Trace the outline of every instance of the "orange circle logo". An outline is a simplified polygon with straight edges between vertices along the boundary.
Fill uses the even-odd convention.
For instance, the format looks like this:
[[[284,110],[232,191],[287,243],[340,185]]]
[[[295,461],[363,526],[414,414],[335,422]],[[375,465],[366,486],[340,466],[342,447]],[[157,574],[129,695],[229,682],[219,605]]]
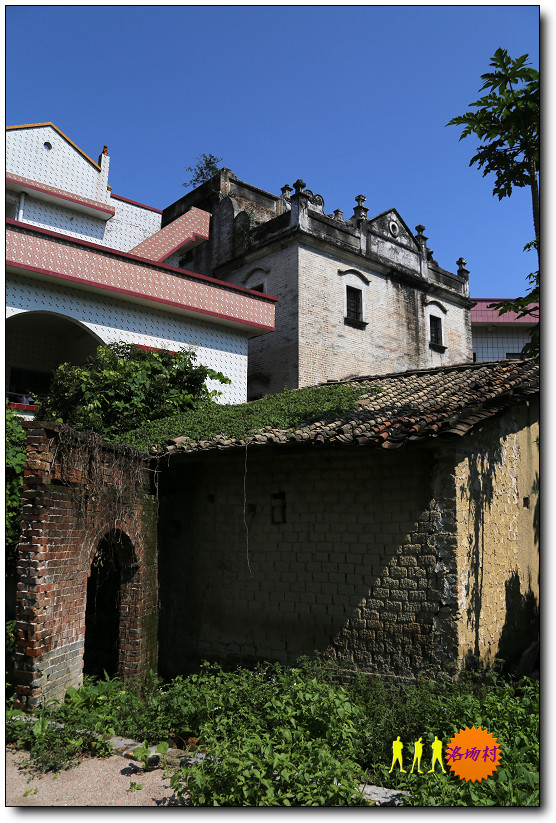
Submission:
[[[476,730],[475,726],[461,730],[450,740],[450,744],[446,749],[446,761],[453,773],[461,779],[474,782],[489,778],[496,770],[501,758],[500,747],[497,743],[497,739],[488,732],[480,727]]]

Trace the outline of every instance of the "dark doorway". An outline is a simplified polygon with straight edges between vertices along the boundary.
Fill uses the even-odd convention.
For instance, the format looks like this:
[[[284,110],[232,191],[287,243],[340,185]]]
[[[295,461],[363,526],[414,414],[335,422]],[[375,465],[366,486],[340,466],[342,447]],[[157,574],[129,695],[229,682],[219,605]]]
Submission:
[[[118,673],[121,626],[121,605],[123,584],[127,582],[133,572],[133,548],[129,539],[121,532],[116,530],[107,534],[100,542],[91,565],[91,572],[88,580],[85,619],[85,641],[83,670],[85,674],[103,678],[105,671],[111,678]]]

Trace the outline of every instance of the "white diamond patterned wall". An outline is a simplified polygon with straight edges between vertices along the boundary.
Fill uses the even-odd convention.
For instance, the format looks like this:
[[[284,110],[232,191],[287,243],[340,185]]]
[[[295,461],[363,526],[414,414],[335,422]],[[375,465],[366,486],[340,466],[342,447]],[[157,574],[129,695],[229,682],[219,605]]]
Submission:
[[[100,171],[55,130],[50,125],[32,128],[8,130],[6,134],[6,171],[16,173],[25,177],[97,200],[99,196],[97,188]],[[45,148],[44,143],[50,143],[51,149]],[[107,192],[102,199],[107,200]]]
[[[116,209],[116,214],[107,221],[104,238],[104,246],[124,251],[129,251],[148,237],[160,230],[161,222],[161,213],[133,205],[112,197],[109,204]]]
[[[146,308],[139,304],[127,303],[108,297],[98,297],[69,288],[54,286],[14,275],[8,275],[6,279],[7,311],[5,316],[10,317],[22,311],[39,311],[56,313],[79,321],[104,342],[122,341],[155,348],[168,348],[173,350],[190,345],[196,350],[198,362],[223,373],[232,380],[232,384],[221,387],[213,386],[222,390],[221,403],[244,403],[247,395],[247,354],[248,342],[244,334],[233,329],[163,311]]]
[[[161,216],[159,213],[144,209],[113,199],[110,204],[115,208],[116,214],[107,221],[88,216],[79,211],[49,202],[38,200],[25,193],[23,212],[23,222],[53,231],[60,232],[79,239],[122,251],[127,251],[160,229]]]
[[[23,213],[24,222],[46,229],[63,233],[79,239],[97,243],[105,246],[104,238],[106,221],[91,217],[78,211],[56,205],[52,203],[34,199],[25,193]]]
[[[54,129],[50,125],[32,128],[7,130],[6,135],[6,171],[82,196],[108,203],[115,208],[116,214],[106,222],[86,215],[81,212],[25,195],[22,221],[122,251],[128,251],[159,230],[161,225],[161,213],[112,197],[101,179],[101,172]],[[44,143],[51,144],[50,150],[45,148]]]

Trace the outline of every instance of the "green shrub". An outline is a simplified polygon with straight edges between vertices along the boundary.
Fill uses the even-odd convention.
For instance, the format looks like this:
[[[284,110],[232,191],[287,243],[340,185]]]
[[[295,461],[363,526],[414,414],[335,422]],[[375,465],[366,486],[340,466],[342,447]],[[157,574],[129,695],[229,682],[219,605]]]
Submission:
[[[90,733],[116,733],[152,745],[168,743],[207,754],[201,763],[191,763],[177,772],[173,785],[179,795],[195,805],[300,805],[356,805],[363,802],[356,792],[359,781],[410,792],[409,806],[534,806],[539,804],[539,685],[524,678],[514,683],[492,675],[454,680],[445,677],[400,684],[358,672],[348,681],[341,667],[305,660],[293,669],[277,664],[261,664],[252,669],[225,670],[214,664],[203,663],[198,673],[165,683],[153,673],[143,680],[85,679],[82,689],[69,689],[63,705],[48,707],[48,718],[64,723],[68,735],[58,744],[55,731],[48,731],[50,745],[67,748],[66,760],[78,755],[70,750],[81,737],[81,752],[87,748]],[[488,729],[502,747],[502,761],[492,777],[472,785],[450,773],[410,774],[414,740],[424,738],[423,770],[430,768],[431,743],[437,734],[445,750],[452,736],[468,725]],[[404,764],[409,773],[390,772],[393,741],[399,734],[404,743]],[[32,756],[46,768],[49,760],[42,745]],[[28,749],[29,727],[26,736],[20,731],[19,738]]]
[[[72,724],[61,725],[53,720],[53,715],[48,707],[41,711],[37,720],[33,721],[15,713],[9,713],[6,724],[6,743],[28,750],[30,759],[29,764],[35,772],[56,772],[70,768],[76,765],[85,753],[104,758],[113,754],[113,747],[105,741],[99,739],[90,731],[78,729]]]
[[[6,502],[6,574],[13,574],[17,566],[17,551],[19,540],[21,524],[22,504],[23,474],[26,456],[26,435],[22,425],[23,420],[10,408],[6,406],[6,445],[5,460],[6,468],[5,480]]]
[[[183,767],[172,776],[171,785],[181,800],[187,792],[189,804],[196,806],[340,806],[368,805],[360,794],[357,764],[339,753],[335,756],[329,746],[318,740],[305,737],[300,730],[292,733],[289,728],[278,727],[271,733],[245,735],[233,743],[228,741],[224,743],[215,738],[207,740],[209,753],[202,762]]]
[[[103,346],[99,346],[83,365],[62,364],[55,371],[47,397],[41,401],[37,413],[38,420],[59,420],[81,431],[94,431],[108,439],[116,439],[127,430],[199,405],[209,404],[221,392],[207,389],[206,378],[223,383],[230,383],[229,378],[202,365],[195,365],[196,353],[187,348],[177,352],[144,350],[133,344],[113,343]]]

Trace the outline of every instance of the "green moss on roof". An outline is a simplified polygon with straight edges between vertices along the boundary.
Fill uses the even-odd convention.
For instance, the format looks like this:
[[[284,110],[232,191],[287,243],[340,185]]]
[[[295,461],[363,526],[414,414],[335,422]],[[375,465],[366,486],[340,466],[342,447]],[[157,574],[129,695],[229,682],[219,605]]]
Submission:
[[[318,421],[330,422],[355,409],[358,400],[361,396],[379,392],[379,388],[370,388],[368,384],[338,383],[285,391],[279,394],[266,396],[253,402],[234,405],[207,404],[199,408],[156,421],[123,435],[121,440],[142,449],[163,446],[168,440],[185,435],[192,440],[209,440],[219,435],[241,440],[268,428],[294,430]]]

